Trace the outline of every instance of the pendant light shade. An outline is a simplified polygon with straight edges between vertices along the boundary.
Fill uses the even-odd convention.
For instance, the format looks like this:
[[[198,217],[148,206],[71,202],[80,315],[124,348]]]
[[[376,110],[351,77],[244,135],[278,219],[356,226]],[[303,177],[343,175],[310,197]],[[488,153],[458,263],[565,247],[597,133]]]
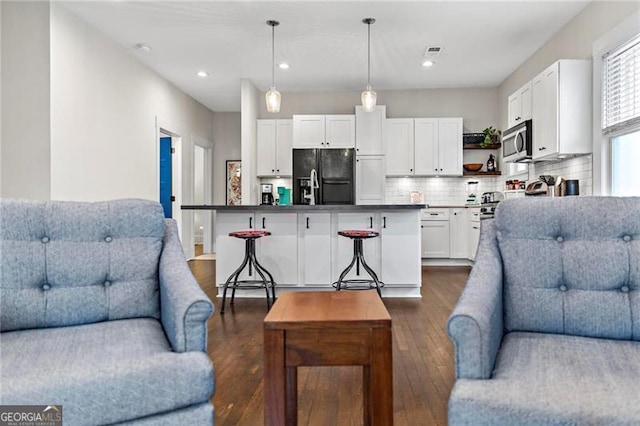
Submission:
[[[367,84],[366,89],[362,92],[361,97],[362,107],[363,111],[367,112],[371,112],[375,110],[377,98],[376,92],[372,90],[370,82],[370,28],[371,24],[375,23],[375,18],[366,18],[361,21],[367,25],[368,39],[368,71]]]
[[[281,97],[280,93],[276,90],[275,83],[275,57],[274,53],[275,49],[274,47],[275,27],[279,25],[279,21],[273,20],[269,20],[265,23],[272,27],[272,82],[270,90],[266,93],[265,98],[267,111],[271,113],[278,113],[280,110],[281,101]]]

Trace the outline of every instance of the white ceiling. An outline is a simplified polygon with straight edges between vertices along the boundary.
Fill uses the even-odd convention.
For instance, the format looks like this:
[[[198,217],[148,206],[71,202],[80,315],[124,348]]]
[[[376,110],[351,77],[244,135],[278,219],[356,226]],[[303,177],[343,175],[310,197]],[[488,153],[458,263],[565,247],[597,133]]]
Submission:
[[[120,44],[139,60],[214,111],[240,111],[240,78],[249,78],[262,92],[269,89],[271,78],[271,29],[264,21],[274,18],[282,23],[276,29],[276,62],[286,61],[292,65],[289,70],[276,69],[276,86],[280,92],[362,90],[366,84],[367,58],[367,27],[360,21],[366,17],[375,17],[377,21],[371,28],[372,85],[375,90],[439,88],[496,87],[563,26],[586,6],[586,1],[514,1],[499,2],[477,1],[344,2],[312,1],[282,2],[260,1],[93,1],[89,2],[61,2],[70,10]],[[434,67],[427,69],[420,64],[427,45],[441,45],[443,50]],[[152,46],[152,51],[146,53],[133,48],[138,42]],[[206,70],[211,75],[204,79],[195,76],[197,70]]]

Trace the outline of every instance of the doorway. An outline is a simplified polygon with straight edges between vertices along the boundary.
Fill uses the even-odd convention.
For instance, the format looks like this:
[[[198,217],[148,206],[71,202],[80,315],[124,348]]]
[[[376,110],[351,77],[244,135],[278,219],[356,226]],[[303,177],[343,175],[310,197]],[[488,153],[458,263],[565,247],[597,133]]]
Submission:
[[[165,218],[173,218],[173,208],[172,203],[174,199],[173,195],[172,172],[172,153],[173,155],[172,138],[169,136],[161,133],[161,137],[159,139],[160,148],[159,149],[159,159],[160,163],[159,168],[159,200],[163,208]]]
[[[212,202],[212,190],[213,186],[212,179],[212,146],[210,142],[201,138],[193,137],[193,144],[194,184],[194,196],[193,200],[195,205],[210,205]],[[208,210],[194,210],[194,230],[195,256],[201,259],[216,258],[213,254],[214,250],[213,243],[213,228],[212,211]]]

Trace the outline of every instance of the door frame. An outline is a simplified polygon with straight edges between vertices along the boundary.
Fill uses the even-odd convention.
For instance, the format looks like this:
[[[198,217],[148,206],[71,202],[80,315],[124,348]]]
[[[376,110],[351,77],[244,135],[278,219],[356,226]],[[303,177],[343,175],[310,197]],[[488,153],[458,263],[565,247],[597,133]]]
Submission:
[[[183,171],[182,160],[183,134],[178,127],[166,120],[156,116],[155,121],[156,180],[155,178],[156,192],[156,196],[159,201],[160,186],[159,182],[160,168],[160,145],[159,140],[162,134],[171,136],[172,140],[171,144],[174,151],[172,158],[172,189],[175,200],[172,204],[172,215],[177,224],[179,236],[183,242],[183,251],[188,241],[184,241],[186,236],[190,241],[193,240],[193,236],[189,236],[189,232],[185,233],[189,226],[186,215],[183,215],[180,207],[183,203],[183,196],[182,177]],[[191,247],[191,253],[193,254],[195,248]],[[186,250],[184,254],[190,254]]]
[[[192,140],[193,144],[192,153],[195,174],[195,150],[197,146],[204,150],[204,204],[212,204],[213,172],[213,143],[206,139],[192,134]],[[214,230],[213,212],[210,210],[204,210],[201,212],[208,213],[208,217],[203,221],[205,228],[203,231],[203,253],[213,253],[215,250],[215,244],[213,236]]]

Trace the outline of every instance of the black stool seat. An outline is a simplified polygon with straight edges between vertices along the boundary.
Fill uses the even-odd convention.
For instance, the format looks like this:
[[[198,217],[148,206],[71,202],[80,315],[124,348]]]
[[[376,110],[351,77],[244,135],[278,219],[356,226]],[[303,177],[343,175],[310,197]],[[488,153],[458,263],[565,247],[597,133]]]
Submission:
[[[255,241],[262,237],[270,236],[272,232],[262,231],[244,230],[246,231],[235,231],[228,234],[229,236],[245,240],[245,256],[241,264],[229,277],[226,281],[223,287],[223,295],[220,313],[224,315],[227,290],[231,287],[232,291],[230,304],[234,305],[235,291],[238,289],[257,289],[264,288],[266,292],[267,310],[269,310],[273,302],[275,302],[275,282],[271,273],[260,264],[257,259],[255,253]],[[249,268],[248,273],[251,278],[254,270],[259,276],[259,278],[243,280],[238,279],[240,275],[247,266]],[[271,297],[268,290],[271,289]]]
[[[365,261],[363,253],[363,239],[375,238],[379,236],[379,232],[371,230],[344,230],[338,232],[339,235],[353,239],[354,245],[353,257],[351,263],[342,272],[338,280],[331,285],[338,291],[343,290],[367,290],[375,288],[381,298],[381,289],[385,284],[379,280],[376,273],[372,269]],[[368,274],[370,278],[344,279],[353,268],[355,264],[356,268],[356,274],[360,277],[360,264]]]

